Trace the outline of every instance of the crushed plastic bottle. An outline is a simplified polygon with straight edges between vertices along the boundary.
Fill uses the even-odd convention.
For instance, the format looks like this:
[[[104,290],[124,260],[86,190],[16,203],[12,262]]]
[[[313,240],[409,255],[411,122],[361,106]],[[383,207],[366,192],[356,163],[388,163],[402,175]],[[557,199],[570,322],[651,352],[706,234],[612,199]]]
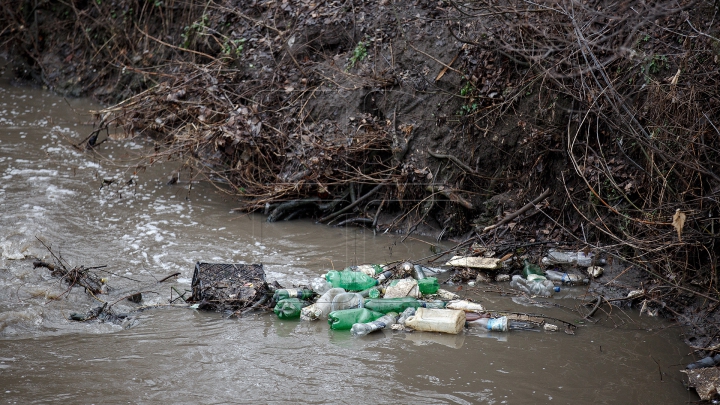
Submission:
[[[366,308],[358,308],[354,309],[350,309],[331,312],[328,316],[328,322],[332,330],[350,330],[355,323],[367,323],[378,319],[384,315],[384,314],[370,310]]]
[[[341,288],[334,288],[327,291],[317,300],[315,304],[306,307],[301,310],[301,318],[304,320],[315,320],[327,317],[327,315],[331,312],[332,302],[335,296],[347,292]]]
[[[418,286],[419,292],[423,295],[427,295],[436,294],[439,288],[439,284],[437,278],[433,277],[427,277],[418,280]]]
[[[472,302],[465,300],[455,300],[447,303],[445,307],[449,309],[453,309],[462,310],[466,312],[470,312],[481,313],[485,312],[485,308],[481,304]]]
[[[418,281],[414,279],[410,278],[405,279],[393,280],[390,284],[385,290],[384,298],[389,298],[410,297],[419,298],[421,295],[419,291],[418,285]]]
[[[344,271],[351,271],[360,272],[365,274],[371,277],[375,277],[384,271],[384,269],[381,265],[373,264],[362,264],[364,265],[350,266],[344,269]]]
[[[331,311],[337,311],[347,309],[360,308],[364,308],[364,300],[363,296],[359,293],[349,293],[341,293],[335,296],[332,301],[331,307]]]
[[[524,261],[524,265],[522,273],[524,277],[528,277],[528,276],[533,274],[538,275],[543,275],[542,269],[539,266],[529,262],[526,258]]]
[[[323,294],[332,288],[332,284],[331,284],[323,277],[319,277],[317,278],[312,280],[310,284],[311,288],[319,295]]]
[[[546,274],[547,279],[554,281],[558,281],[564,284],[572,284],[570,285],[579,284],[589,284],[589,278],[584,278],[576,274],[570,274],[553,270],[546,270],[545,274]]]
[[[560,291],[560,287],[555,287],[551,280],[540,280],[538,279],[530,281],[525,279],[518,275],[514,275],[510,283],[510,287],[524,292],[532,296],[551,297],[556,292]]]
[[[301,313],[302,308],[308,305],[308,303],[297,298],[290,298],[281,300],[277,303],[273,310],[278,317],[282,319],[292,319],[299,318]]]
[[[442,289],[438,289],[437,294],[441,299],[446,300],[459,300],[460,296],[452,292]]]
[[[556,249],[550,249],[547,256],[542,259],[542,263],[546,265],[566,264],[584,267],[589,267],[593,265],[594,253],[592,252],[585,253],[584,251],[579,251],[573,252],[554,250]],[[604,260],[598,260],[598,263],[603,264]]]
[[[343,288],[349,291],[361,291],[372,287],[378,284],[379,281],[361,272],[343,271],[329,271],[325,277],[328,282],[331,283],[334,288]]]
[[[421,280],[426,278],[426,274],[423,270],[422,266],[418,265],[414,265],[413,268],[413,277],[417,280]]]
[[[416,311],[416,308],[412,307],[408,307],[402,312],[397,321],[397,325],[398,323],[404,327],[405,325],[405,321],[411,316],[415,315]]]
[[[390,312],[385,315],[374,321],[366,323],[358,323],[354,324],[351,328],[351,334],[355,336],[363,336],[378,330],[383,329],[388,325],[394,325],[398,318],[398,314],[394,312]]]

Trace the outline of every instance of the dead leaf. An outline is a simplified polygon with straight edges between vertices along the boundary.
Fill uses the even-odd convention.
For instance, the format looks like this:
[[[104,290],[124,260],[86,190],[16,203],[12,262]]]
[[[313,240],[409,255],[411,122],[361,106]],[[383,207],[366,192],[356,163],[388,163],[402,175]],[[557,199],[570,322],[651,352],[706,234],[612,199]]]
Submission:
[[[683,230],[686,218],[686,215],[679,210],[681,209],[677,209],[673,217],[672,226],[676,229],[678,236],[679,241],[682,241],[681,236],[681,234]]]
[[[500,262],[503,262],[507,260],[513,256],[513,253],[509,253],[505,255],[500,259]]]

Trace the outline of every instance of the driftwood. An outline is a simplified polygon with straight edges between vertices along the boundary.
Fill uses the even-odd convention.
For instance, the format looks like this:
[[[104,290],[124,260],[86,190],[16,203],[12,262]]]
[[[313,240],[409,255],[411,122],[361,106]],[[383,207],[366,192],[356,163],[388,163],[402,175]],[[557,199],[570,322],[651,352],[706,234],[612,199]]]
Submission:
[[[95,295],[102,293],[103,282],[100,278],[89,270],[105,267],[107,266],[102,266],[87,268],[83,266],[77,266],[71,269],[67,269],[63,264],[55,265],[39,260],[35,260],[33,263],[34,268],[40,267],[44,267],[51,271],[51,274],[64,280],[71,288],[77,285],[83,287],[87,291]]]

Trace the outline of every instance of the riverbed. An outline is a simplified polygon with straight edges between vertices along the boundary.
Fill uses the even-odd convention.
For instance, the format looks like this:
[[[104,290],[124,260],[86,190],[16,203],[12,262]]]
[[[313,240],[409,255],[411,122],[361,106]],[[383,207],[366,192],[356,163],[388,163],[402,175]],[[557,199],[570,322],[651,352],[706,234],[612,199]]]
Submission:
[[[583,322],[573,336],[562,332],[526,331],[492,333],[471,329],[457,336],[430,333],[385,331],[358,339],[343,331],[332,331],[325,322],[282,321],[269,312],[238,318],[167,305],[173,285],[178,292],[189,289],[194,262],[263,263],[268,280],[287,285],[307,282],[330,269],[341,269],[350,264],[381,263],[429,256],[431,246],[448,247],[433,240],[374,233],[364,229],[327,227],[307,220],[267,223],[263,216],[233,212],[236,200],[200,177],[184,178],[168,186],[168,177],[177,172],[183,162],[166,162],[138,171],[138,156],[152,152],[155,143],[144,138],[109,140],[90,150],[75,146],[94,131],[89,111],[100,107],[87,100],[65,99],[40,88],[16,86],[5,75],[0,82],[0,391],[2,403],[309,403],[526,404],[530,403],[595,404],[667,404],[699,400],[695,393],[684,388],[679,370],[692,360],[677,325],[618,308],[598,316],[599,323]],[[101,303],[78,288],[70,290],[43,268],[33,269],[33,257],[54,261],[50,252],[70,266],[108,266],[98,269],[111,287],[110,297],[122,297],[122,293],[146,288],[143,305],[155,305],[123,324],[67,321],[70,312],[85,312]],[[579,300],[556,298],[556,308],[527,307],[480,285],[474,286],[444,286],[493,309],[540,313],[573,322],[580,320],[574,309]],[[174,272],[181,272],[172,282],[158,285],[157,281]],[[132,303],[118,303],[118,309],[134,310]]]

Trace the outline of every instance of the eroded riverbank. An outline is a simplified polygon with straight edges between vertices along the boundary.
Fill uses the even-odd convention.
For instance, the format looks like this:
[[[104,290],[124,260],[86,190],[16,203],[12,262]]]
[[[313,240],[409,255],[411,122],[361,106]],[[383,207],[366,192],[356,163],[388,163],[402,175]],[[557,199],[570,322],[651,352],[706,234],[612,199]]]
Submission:
[[[269,314],[226,320],[218,314],[171,308],[141,312],[136,325],[127,329],[107,324],[69,322],[67,314],[96,306],[97,302],[77,289],[52,302],[67,289],[43,269],[33,269],[31,258],[19,259],[19,255],[48,257],[34,237],[48,241],[68,262],[87,266],[108,265],[109,284],[121,290],[138,287],[133,278],[147,284],[178,270],[182,273],[175,286],[187,289],[195,260],[264,263],[269,278],[285,283],[306,281],[330,269],[356,263],[381,262],[428,256],[428,241],[402,240],[401,236],[377,235],[354,228],[334,228],[301,221],[266,223],[264,218],[230,213],[233,203],[207,184],[195,184],[189,192],[184,179],[171,187],[153,171],[139,173],[135,184],[118,187],[100,187],[106,177],[128,180],[134,175],[127,169],[134,153],[153,146],[140,140],[101,144],[96,154],[71,147],[93,129],[82,112],[91,107],[86,100],[65,100],[42,90],[14,87],[5,80],[0,87],[0,205],[0,241],[4,256],[0,264],[0,334],[0,374],[5,402],[32,403],[64,400],[77,403],[128,402],[141,403],[256,402],[375,403],[405,402],[428,403],[681,403],[698,399],[683,388],[679,371],[689,360],[677,326],[617,309],[596,324],[583,324],[572,337],[563,333],[527,332],[488,334],[473,329],[457,337],[424,333],[385,332],[362,339],[328,329],[328,324],[280,320]],[[576,321],[574,313],[563,308],[528,307],[514,303],[511,298],[465,286],[459,294],[479,300],[488,308],[540,313]],[[170,293],[166,286],[163,295],[147,295],[147,303],[165,303]],[[560,298],[552,301],[572,309],[578,301]]]

